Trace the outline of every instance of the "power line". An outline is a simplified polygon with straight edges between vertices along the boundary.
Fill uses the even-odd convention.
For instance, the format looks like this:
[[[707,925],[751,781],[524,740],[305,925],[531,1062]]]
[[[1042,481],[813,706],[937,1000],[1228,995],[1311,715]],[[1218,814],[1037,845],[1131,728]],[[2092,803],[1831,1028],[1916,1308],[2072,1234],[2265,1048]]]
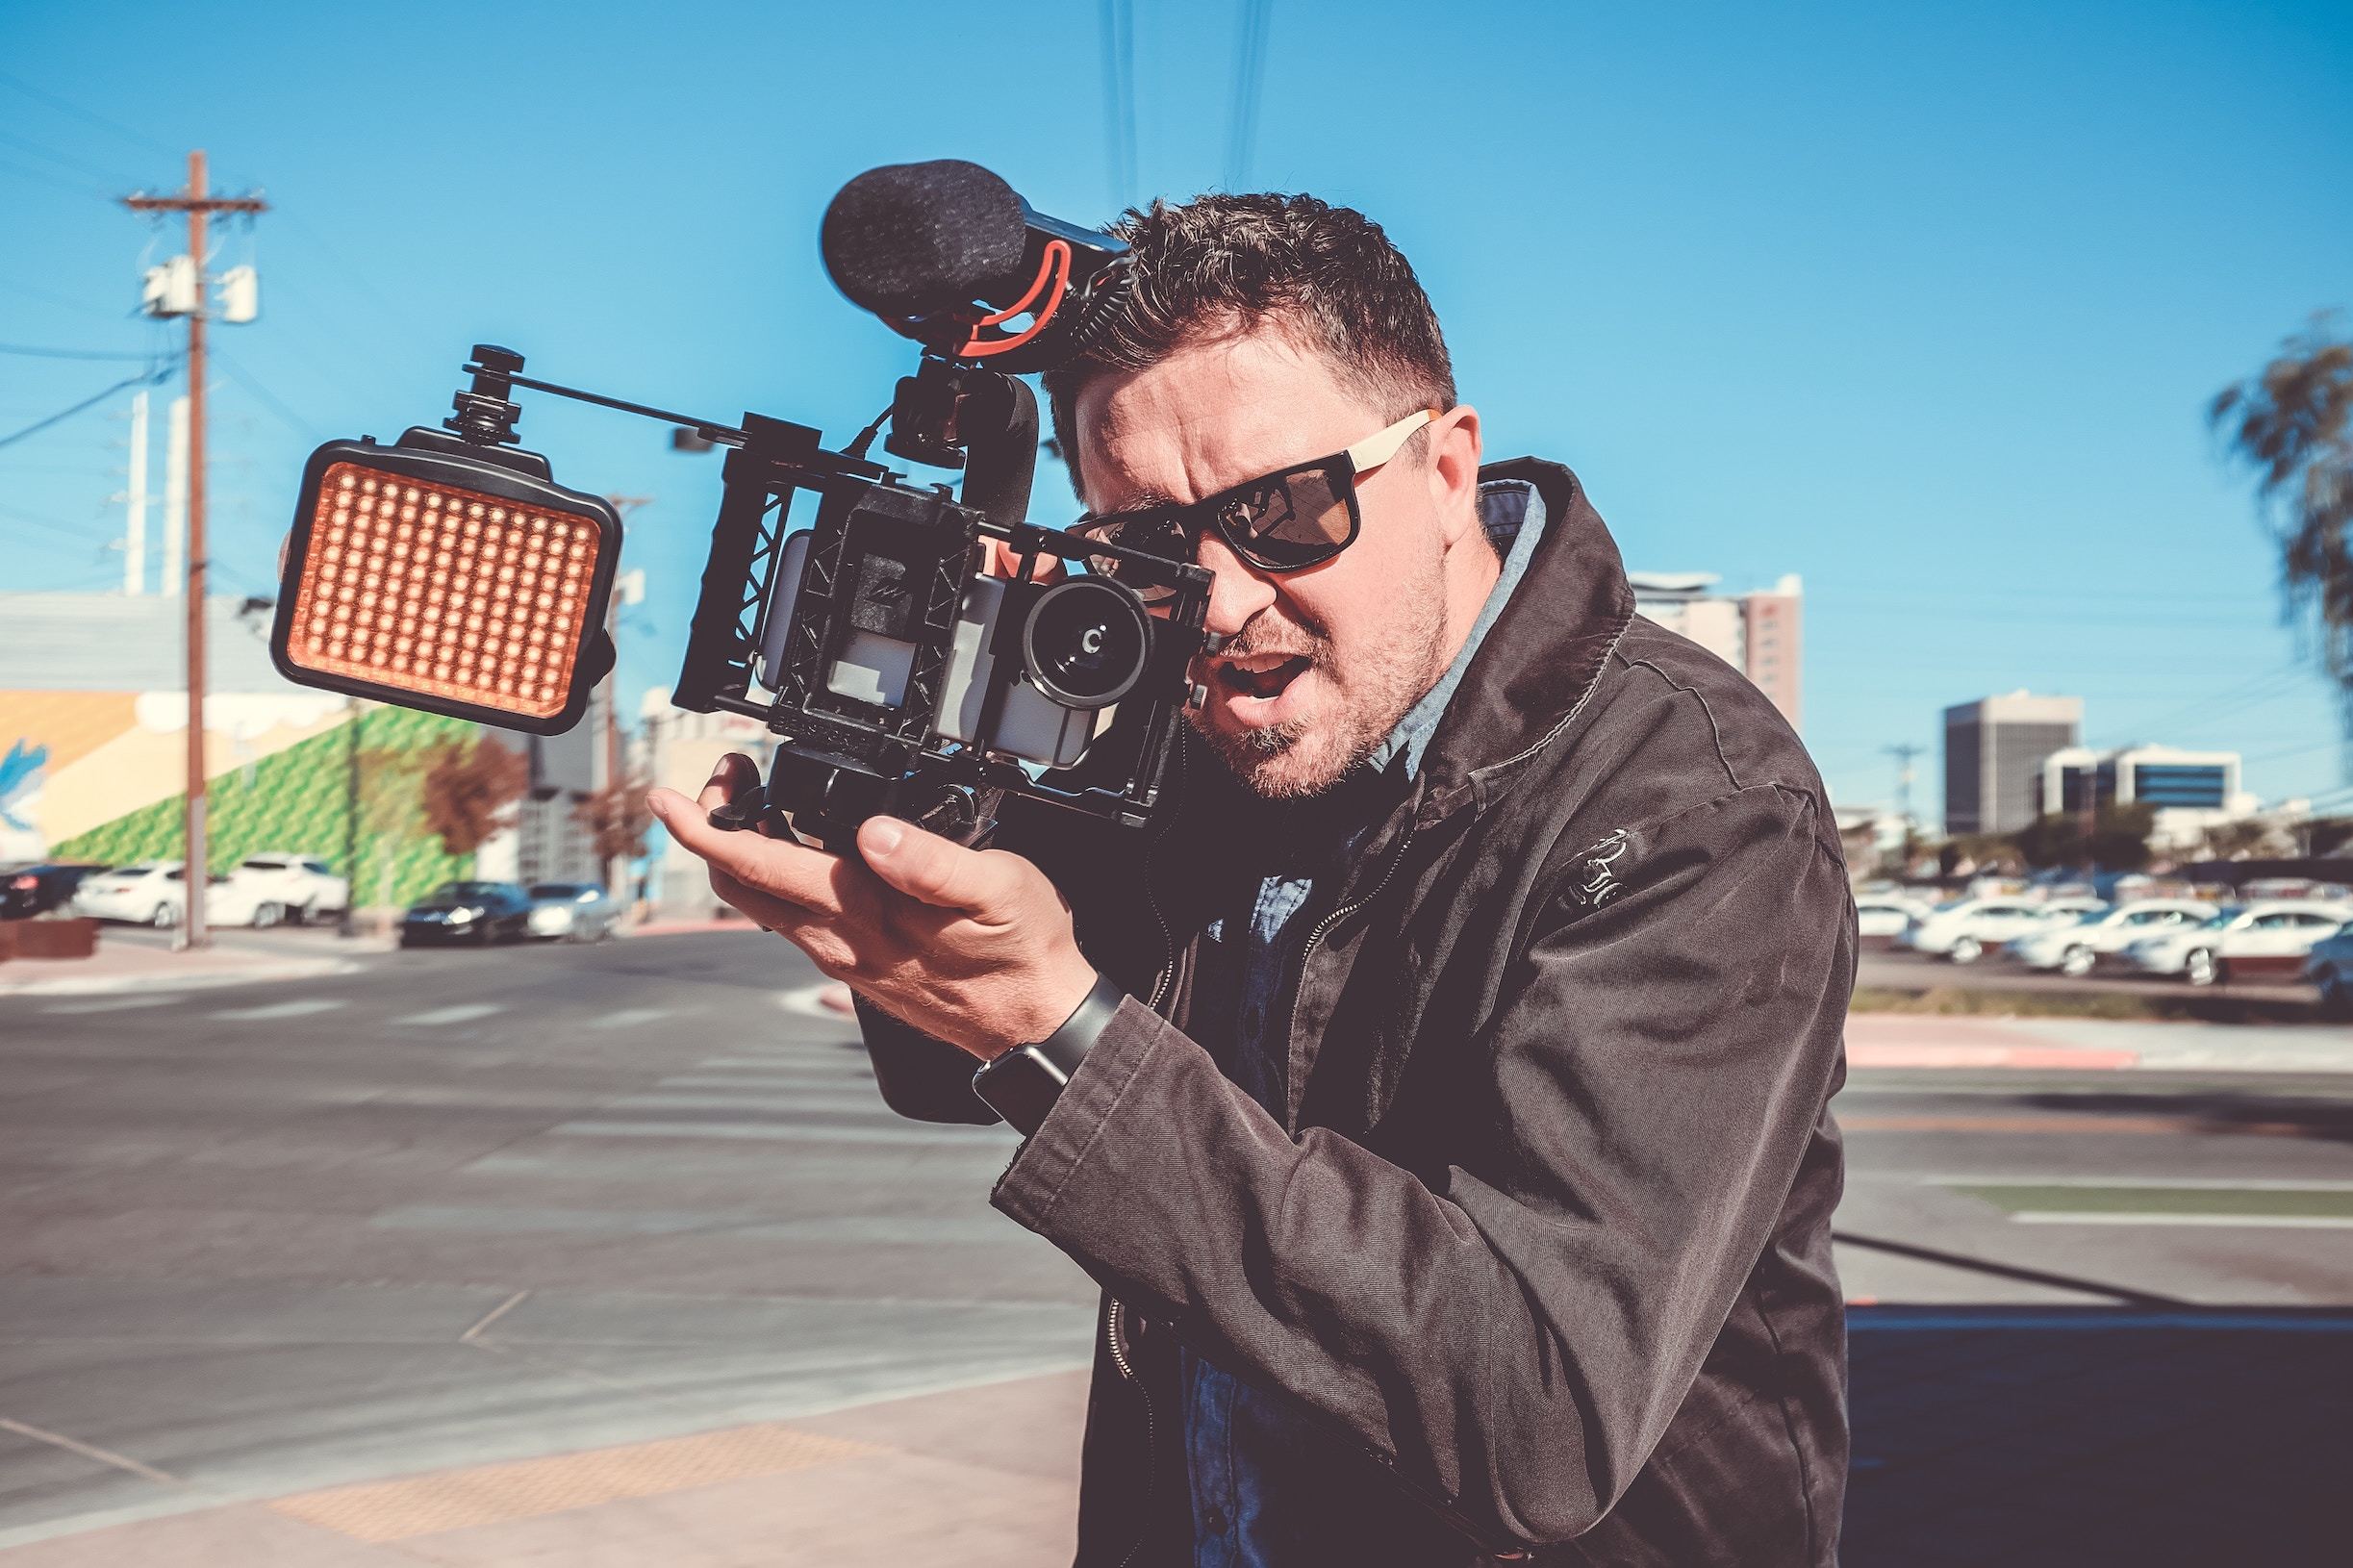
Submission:
[[[212,356],[230,376],[259,400],[291,431],[316,443],[323,443],[325,439],[319,431],[292,410],[231,358],[215,347]]]
[[[38,88],[9,72],[0,71],[0,83],[13,88],[24,94],[114,135],[144,152],[177,160],[180,155],[105,117]]]
[[[112,200],[102,191],[96,191],[88,187],[65,179],[47,170],[27,167],[0,162],[0,173],[49,185],[78,195],[89,196],[101,200]]]
[[[61,153],[26,139],[7,132],[0,132],[0,141],[67,168],[90,175],[113,184],[127,184],[116,173],[69,155]]]
[[[6,447],[100,403],[119,392],[142,384],[156,384],[165,379],[170,372],[169,366],[130,377],[79,403],[0,439],[0,447]]]
[[[1139,183],[1136,122],[1133,20],[1132,0],[1101,0],[1107,123],[1106,143],[1114,211],[1126,208],[1137,199]]]
[[[1273,0],[1241,0],[1233,106],[1226,162],[1226,182],[1228,191],[1243,190],[1249,181],[1251,158],[1255,139]]]
[[[95,351],[53,348],[5,343],[0,343],[0,354],[68,360],[106,361],[137,361],[153,363],[157,357],[154,353],[123,351]]]

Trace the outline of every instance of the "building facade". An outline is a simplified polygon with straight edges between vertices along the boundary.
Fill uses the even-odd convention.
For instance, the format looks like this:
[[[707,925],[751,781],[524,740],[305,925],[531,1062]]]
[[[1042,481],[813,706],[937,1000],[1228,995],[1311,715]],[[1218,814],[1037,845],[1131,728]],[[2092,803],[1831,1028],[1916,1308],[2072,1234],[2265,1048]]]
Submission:
[[[2029,825],[2039,814],[2039,786],[2044,762],[2059,750],[2080,746],[2083,699],[2070,696],[2037,696],[2022,691],[1944,709],[1944,817],[1947,835],[2010,833]]]
[[[2037,814],[2095,811],[2110,804],[2144,804],[2157,808],[2151,842],[2161,847],[2193,847],[2210,828],[2259,814],[2260,801],[2241,790],[2241,759],[2238,752],[2187,750],[2160,746],[2143,745],[2103,751],[2080,746],[2063,747],[2045,758],[2034,784]]]
[[[1716,593],[1717,574],[1629,571],[1638,612],[1709,650],[1747,675],[1796,728],[1802,721],[1802,679],[1803,587],[1801,577],[1785,574],[1772,588],[1741,594]]]

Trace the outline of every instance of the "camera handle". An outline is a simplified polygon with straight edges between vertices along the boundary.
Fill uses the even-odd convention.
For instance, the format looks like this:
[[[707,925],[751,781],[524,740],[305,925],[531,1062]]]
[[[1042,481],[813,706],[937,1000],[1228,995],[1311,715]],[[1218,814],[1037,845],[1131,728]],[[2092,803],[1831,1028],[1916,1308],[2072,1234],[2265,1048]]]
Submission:
[[[965,365],[927,351],[914,374],[898,382],[885,451],[931,467],[965,469],[958,502],[1009,528],[1025,520],[1033,482],[1040,417],[1034,395],[1025,382],[999,372]]]

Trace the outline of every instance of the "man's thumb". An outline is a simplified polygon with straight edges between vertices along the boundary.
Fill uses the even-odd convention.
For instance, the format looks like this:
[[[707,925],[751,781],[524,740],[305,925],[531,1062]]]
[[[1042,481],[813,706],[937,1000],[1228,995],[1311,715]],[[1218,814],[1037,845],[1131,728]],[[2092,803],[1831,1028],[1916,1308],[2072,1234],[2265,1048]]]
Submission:
[[[861,824],[857,841],[860,854],[870,869],[890,887],[931,905],[977,912],[988,906],[997,884],[987,856],[894,818],[877,816]]]

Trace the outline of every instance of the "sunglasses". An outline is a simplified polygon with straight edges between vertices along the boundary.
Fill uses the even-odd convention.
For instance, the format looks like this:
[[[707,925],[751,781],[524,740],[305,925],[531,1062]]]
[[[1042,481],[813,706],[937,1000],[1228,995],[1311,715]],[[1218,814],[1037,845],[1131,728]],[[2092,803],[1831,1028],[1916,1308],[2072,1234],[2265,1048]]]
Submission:
[[[1407,439],[1439,415],[1424,408],[1341,452],[1270,472],[1191,504],[1150,507],[1100,517],[1082,518],[1070,531],[1090,540],[1132,549],[1166,560],[1193,561],[1203,530],[1211,526],[1239,558],[1260,570],[1281,574],[1331,560],[1355,540],[1363,525],[1354,481],[1392,459]],[[1148,604],[1163,601],[1175,589],[1138,580],[1137,566],[1112,556],[1088,556],[1090,572],[1126,581]]]

